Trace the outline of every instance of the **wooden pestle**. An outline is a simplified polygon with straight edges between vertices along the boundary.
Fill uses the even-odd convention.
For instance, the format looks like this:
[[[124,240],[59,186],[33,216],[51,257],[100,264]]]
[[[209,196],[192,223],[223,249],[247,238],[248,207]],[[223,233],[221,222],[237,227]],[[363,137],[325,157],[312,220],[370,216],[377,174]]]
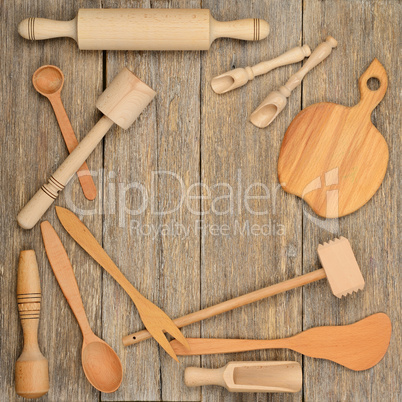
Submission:
[[[55,172],[18,214],[17,219],[20,226],[25,229],[31,229],[39,220],[57,197],[59,192],[64,189],[65,186],[102,139],[113,124],[115,123],[124,129],[128,129],[154,97],[157,94],[125,67],[115,78],[105,91],[101,94],[96,103],[97,107],[104,115],[73,151],[69,155]]]
[[[48,365],[48,360],[41,354],[38,344],[38,330],[41,301],[41,292],[39,275],[35,252],[32,250],[23,250],[20,254],[18,270],[17,289],[17,299],[18,307],[24,338],[24,343],[23,350],[16,363],[15,370],[15,387],[17,394],[25,398],[37,398],[47,393],[49,388]]]
[[[211,15],[209,9],[152,9],[140,8],[128,9],[80,9],[76,18],[70,21],[57,21],[40,18],[28,18],[19,23],[18,32],[22,37],[32,40],[40,40],[61,37],[69,37],[75,39],[81,50],[208,50],[212,42],[219,37],[223,37],[247,40],[260,40],[266,38],[269,33],[269,26],[266,21],[259,19],[247,19],[223,22],[216,21]]]
[[[275,58],[268,61],[264,61],[252,66],[248,66],[244,68],[237,68],[224,73],[212,79],[211,86],[215,93],[220,94],[226,93],[232,90],[240,87],[246,84],[249,80],[253,80],[257,76],[265,74],[274,69],[283,66],[299,62],[303,60],[306,57],[310,56],[311,50],[307,44],[302,46],[295,47]]]
[[[332,37],[328,36],[325,42],[321,43],[314,51],[298,72],[291,76],[284,86],[280,87],[279,91],[274,91],[270,93],[250,116],[250,122],[260,128],[267,127],[285,107],[287,103],[287,99],[291,93],[301,82],[306,74],[330,55],[332,51],[337,45],[337,41]]]

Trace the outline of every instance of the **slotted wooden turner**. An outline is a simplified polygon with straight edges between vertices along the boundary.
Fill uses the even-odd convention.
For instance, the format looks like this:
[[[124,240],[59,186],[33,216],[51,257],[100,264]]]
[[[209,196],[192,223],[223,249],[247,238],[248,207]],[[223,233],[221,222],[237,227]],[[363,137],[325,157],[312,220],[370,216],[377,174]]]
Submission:
[[[359,79],[360,101],[356,106],[348,107],[332,103],[320,103],[307,107],[298,114],[287,129],[281,147],[278,163],[278,177],[283,189],[304,199],[319,216],[329,218],[341,217],[352,213],[369,201],[379,187],[386,173],[389,155],[387,143],[382,135],[371,122],[371,114],[373,110],[383,98],[387,89],[388,81],[386,71],[378,60],[374,59],[368,68]],[[370,90],[367,85],[369,78],[378,78],[380,85],[377,90]]]

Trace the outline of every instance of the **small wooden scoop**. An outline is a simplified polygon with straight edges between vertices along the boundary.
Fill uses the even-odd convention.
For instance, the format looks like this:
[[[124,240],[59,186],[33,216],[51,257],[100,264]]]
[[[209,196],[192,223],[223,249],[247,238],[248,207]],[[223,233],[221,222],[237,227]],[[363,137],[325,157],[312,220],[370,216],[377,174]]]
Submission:
[[[222,94],[245,85],[249,80],[253,80],[257,76],[262,75],[267,73],[275,68],[299,62],[303,60],[306,57],[310,56],[311,50],[308,45],[301,46],[303,47],[298,46],[271,60],[258,63],[258,64],[252,67],[248,66],[244,68],[237,68],[222,74],[212,79],[211,86],[215,93]]]
[[[330,55],[333,48],[337,46],[337,42],[333,37],[328,36],[325,42],[321,43],[313,52],[309,58],[298,72],[291,76],[284,86],[280,87],[279,91],[274,91],[270,93],[250,116],[250,122],[260,128],[264,128],[268,126],[286,106],[287,100],[291,93],[301,82],[306,74]]]
[[[178,342],[172,340],[171,344],[177,355],[196,355],[230,353],[266,349],[287,348],[310,357],[319,358],[333,361],[352,370],[359,371],[368,369],[374,366],[384,357],[389,345],[392,330],[390,318],[385,313],[376,313],[351,325],[318,327],[309,329],[289,338],[270,340],[224,339],[208,339],[186,338],[190,346],[190,351],[185,350]]]
[[[299,362],[283,361],[272,361],[270,362],[231,362],[219,369],[206,369],[195,367],[188,367],[185,371],[185,384],[189,387],[194,387],[208,385],[218,385],[224,387],[231,392],[299,392],[302,386],[302,371]]]
[[[278,162],[278,173],[279,181],[285,191],[297,195],[308,203],[317,215],[328,218],[335,218],[347,215],[357,210],[370,200],[381,184],[387,169],[389,154],[387,143],[382,135],[371,122],[371,114],[373,110],[384,97],[388,82],[386,71],[378,60],[374,60],[359,79],[360,101],[355,107],[347,107],[332,103],[320,103],[309,106],[300,112],[291,123],[284,136]],[[380,85],[377,90],[370,90],[366,83],[372,78],[379,79]]]

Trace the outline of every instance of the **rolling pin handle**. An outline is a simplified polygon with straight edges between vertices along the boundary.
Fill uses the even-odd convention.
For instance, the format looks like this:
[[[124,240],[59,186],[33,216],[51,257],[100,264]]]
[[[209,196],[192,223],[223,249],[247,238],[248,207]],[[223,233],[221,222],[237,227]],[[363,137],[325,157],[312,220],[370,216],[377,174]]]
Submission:
[[[62,37],[70,37],[77,41],[77,20],[76,18],[70,21],[57,21],[49,19],[39,18],[29,18],[22,20],[18,27],[18,33],[24,38],[30,40],[41,40]]]
[[[222,37],[229,38],[252,41],[262,40],[268,36],[270,30],[269,25],[265,20],[259,19],[244,19],[240,20],[223,22],[217,21],[211,16],[211,44],[216,39]]]

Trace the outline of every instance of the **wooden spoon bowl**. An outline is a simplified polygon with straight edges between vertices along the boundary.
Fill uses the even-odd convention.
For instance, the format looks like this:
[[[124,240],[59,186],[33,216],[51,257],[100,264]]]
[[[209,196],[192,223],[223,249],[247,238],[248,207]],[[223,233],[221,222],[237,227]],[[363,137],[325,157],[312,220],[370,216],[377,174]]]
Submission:
[[[32,79],[33,85],[38,92],[47,97],[56,93],[60,93],[62,89],[64,82],[64,76],[62,72],[58,67],[51,65],[45,65],[36,70],[34,74]]]
[[[105,342],[92,333],[91,336],[91,342],[88,344],[84,338],[82,353],[82,366],[85,374],[88,380],[94,387],[102,392],[109,393],[116,391],[122,382],[123,374],[122,366],[119,358],[112,348]]]

